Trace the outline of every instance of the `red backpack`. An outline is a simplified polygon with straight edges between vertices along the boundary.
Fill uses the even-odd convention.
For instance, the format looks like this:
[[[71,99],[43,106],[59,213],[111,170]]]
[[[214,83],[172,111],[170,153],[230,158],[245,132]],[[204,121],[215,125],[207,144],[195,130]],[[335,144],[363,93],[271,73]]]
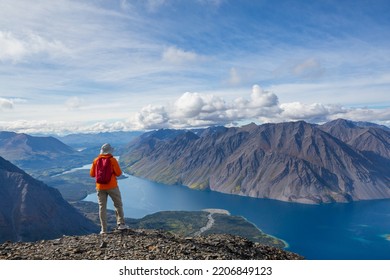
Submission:
[[[96,163],[95,174],[97,184],[98,183],[103,184],[107,184],[110,182],[113,171],[111,161],[111,157],[99,157]]]

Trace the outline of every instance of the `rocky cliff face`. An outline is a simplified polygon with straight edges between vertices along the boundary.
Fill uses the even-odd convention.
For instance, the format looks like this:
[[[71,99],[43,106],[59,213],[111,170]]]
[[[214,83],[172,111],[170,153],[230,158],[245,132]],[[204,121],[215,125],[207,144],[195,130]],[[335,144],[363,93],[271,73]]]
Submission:
[[[287,123],[258,125],[252,124],[239,128],[211,128],[197,134],[190,131],[175,132],[174,137],[160,136],[167,133],[156,132],[148,134],[129,145],[127,153],[122,156],[122,160],[128,172],[157,181],[169,184],[182,184],[192,188],[209,189],[226,193],[304,203],[343,202],[357,200],[390,198],[390,165],[385,165],[387,158],[382,156],[389,152],[388,141],[388,132],[379,128],[370,128],[368,134],[353,132],[354,136],[349,136],[350,142],[342,137],[343,128],[337,123],[331,123],[322,127],[304,122]],[[365,145],[362,144],[362,139],[366,139]]]
[[[9,241],[30,241],[42,239],[51,239],[64,235],[74,235],[91,233],[98,231],[98,227],[93,223],[78,212],[78,211],[65,201],[57,190],[49,187],[42,182],[36,180],[14,165],[0,157],[0,197],[1,201],[0,208],[0,242]]]
[[[320,126],[319,128],[346,143],[367,156],[378,157],[390,160],[390,129],[382,126],[378,126],[368,123],[354,122],[342,119],[339,119]]]

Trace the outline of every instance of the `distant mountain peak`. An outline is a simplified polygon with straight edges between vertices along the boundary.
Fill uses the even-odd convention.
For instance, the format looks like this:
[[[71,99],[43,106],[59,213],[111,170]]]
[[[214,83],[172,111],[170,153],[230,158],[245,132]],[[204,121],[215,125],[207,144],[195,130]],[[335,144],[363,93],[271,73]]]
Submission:
[[[355,128],[357,126],[355,122],[348,120],[340,118],[335,120],[334,120],[327,123],[327,125],[332,126],[338,126],[350,128]]]
[[[253,122],[250,123],[241,127],[242,130],[247,131],[253,130],[258,128],[258,125]]]
[[[348,128],[377,128],[383,130],[390,131],[390,129],[388,126],[380,125],[372,122],[358,121],[354,121],[340,118],[332,121],[330,121],[322,125],[326,127],[337,126]]]

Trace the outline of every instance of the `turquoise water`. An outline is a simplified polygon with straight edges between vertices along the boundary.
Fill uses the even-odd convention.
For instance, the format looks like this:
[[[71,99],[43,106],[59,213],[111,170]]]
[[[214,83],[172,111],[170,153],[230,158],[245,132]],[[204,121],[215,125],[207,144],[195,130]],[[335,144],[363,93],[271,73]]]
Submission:
[[[367,201],[343,204],[309,205],[293,203],[288,203],[272,200],[251,198],[206,191],[197,191],[181,186],[173,186],[161,184],[131,176],[119,181],[120,188],[123,198],[125,217],[138,218],[158,211],[169,210],[200,210],[206,208],[219,208],[228,210],[232,215],[243,216],[266,233],[273,235],[286,241],[289,245],[288,250],[298,253],[309,259],[331,259],[336,260],[347,259],[354,260],[385,259],[390,260],[390,241],[386,239],[386,235],[390,233],[390,200]],[[91,194],[85,200],[97,202],[96,194]],[[113,209],[113,205],[109,203],[109,208]]]

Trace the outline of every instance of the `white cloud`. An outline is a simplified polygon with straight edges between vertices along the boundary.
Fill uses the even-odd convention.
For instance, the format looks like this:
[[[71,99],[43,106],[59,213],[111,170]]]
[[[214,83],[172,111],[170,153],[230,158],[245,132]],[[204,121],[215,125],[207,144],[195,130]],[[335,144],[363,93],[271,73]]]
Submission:
[[[318,78],[324,74],[325,70],[317,59],[311,58],[310,58],[294,66],[292,70],[293,74],[304,78]]]
[[[252,88],[251,99],[249,106],[258,107],[269,107],[276,106],[278,103],[278,98],[275,94],[271,92],[265,91],[259,86],[255,84]]]
[[[212,116],[216,114],[218,115],[222,114],[232,106],[228,104],[222,99],[213,95],[204,95],[204,94],[185,92],[179,99],[175,101],[173,109],[171,115],[178,119],[189,119],[193,118],[202,119],[208,119],[213,118]]]
[[[346,109],[340,105],[332,104],[324,104],[318,103],[306,104],[299,102],[293,102],[291,103],[286,103],[279,105],[282,110],[280,115],[282,119],[287,120],[304,120],[317,122],[321,121],[325,121],[331,116],[337,114],[342,114],[347,112],[347,109]]]
[[[166,49],[165,49],[162,55],[162,60],[169,63],[176,64],[183,64],[187,63],[196,62],[199,58],[200,60],[200,56],[193,52],[183,50],[176,47],[170,47]]]
[[[229,84],[234,85],[240,84],[241,82],[241,78],[236,68],[234,67],[233,66],[230,70]]]
[[[3,109],[13,109],[14,105],[14,102],[13,101],[9,99],[3,98],[0,97],[0,112]]]
[[[0,61],[7,61],[5,60],[17,61],[21,59],[26,53],[27,51],[23,42],[14,37],[12,33],[8,32],[4,32],[0,31]]]
[[[197,93],[195,93],[185,92],[179,99],[175,101],[174,105],[177,110],[175,113],[178,117],[189,118],[195,117],[199,115],[201,113],[202,109],[205,104],[204,97],[203,97]]]
[[[51,56],[56,56],[62,54],[69,52],[64,45],[60,41],[56,40],[50,41],[36,34],[32,33],[18,37],[10,32],[5,32],[0,30],[0,61],[7,61],[18,62],[22,60],[27,56],[36,54],[45,53]]]
[[[22,120],[17,121],[9,122],[0,121],[0,131],[11,131],[23,133],[57,133],[55,132],[61,133],[68,130],[67,129],[66,125],[70,125],[63,122],[52,122],[50,123],[46,121]]]
[[[32,33],[28,35],[27,43],[29,47],[28,50],[33,53],[47,53],[50,55],[55,56],[69,53],[69,49],[60,41],[55,39],[53,40],[49,40],[39,35]]]
[[[163,106],[147,105],[140,110],[130,121],[132,124],[131,126],[135,129],[153,129],[164,128],[168,127],[168,123],[169,119],[168,115]]]
[[[134,126],[146,129],[150,129],[158,127],[170,127],[179,128],[183,127],[204,126],[219,124],[223,124],[241,121],[267,115],[276,115],[281,110],[278,106],[278,99],[276,95],[270,92],[264,91],[257,85],[253,86],[250,99],[240,98],[229,102],[220,97],[210,94],[205,94],[186,92],[169,106],[163,107],[149,105],[143,108],[140,112],[136,114]]]
[[[390,119],[390,109],[361,109],[347,108],[339,104],[305,103],[299,102],[279,103],[277,95],[271,92],[263,90],[260,86],[254,85],[249,99],[241,97],[229,102],[220,97],[215,96],[211,94],[205,94],[186,92],[170,105],[165,107],[149,105],[143,108],[130,122],[130,126],[139,129],[172,128],[181,128],[198,127],[214,125],[227,125],[233,123],[246,122],[250,120],[256,120],[260,122],[275,122],[305,120],[311,122],[323,122],[338,118],[345,118],[355,120],[377,121],[384,123]]]
[[[332,114],[330,119],[342,118],[349,119],[357,121],[364,121],[375,122],[387,125],[389,126],[390,124],[390,108],[379,109],[359,108],[350,108],[345,110],[345,112],[337,113],[336,112],[333,116]]]
[[[66,107],[70,110],[78,109],[83,106],[84,100],[82,98],[74,96],[67,99],[65,103]]]
[[[165,5],[167,1],[165,0],[146,0],[147,7],[149,11],[154,12],[164,5]]]
[[[79,122],[61,121],[50,121],[42,120],[44,121],[30,120],[18,120],[20,121],[8,122],[0,121],[0,131],[11,131],[20,133],[35,134],[51,134],[64,135],[72,133],[87,133],[104,132],[123,131],[127,131],[136,128],[128,124],[130,123],[121,121],[111,122],[98,122],[87,124]]]

